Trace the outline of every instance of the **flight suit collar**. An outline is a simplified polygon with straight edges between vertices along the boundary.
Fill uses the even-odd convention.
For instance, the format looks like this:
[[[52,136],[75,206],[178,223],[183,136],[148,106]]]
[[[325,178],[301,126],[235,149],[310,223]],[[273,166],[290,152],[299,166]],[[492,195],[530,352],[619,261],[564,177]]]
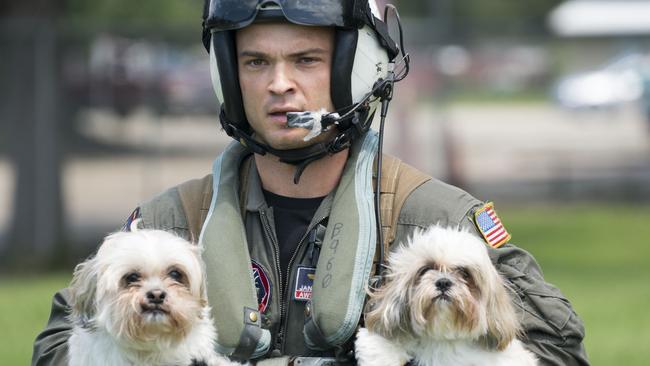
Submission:
[[[256,168],[256,166],[254,158],[250,165],[249,172],[248,170],[246,201],[246,210],[250,212],[258,212],[261,210],[268,208],[262,189],[261,179]],[[322,218],[327,217],[331,208],[336,190],[332,190],[323,200],[314,215],[310,228],[315,224],[319,222]]]
[[[253,212],[258,212],[263,209],[267,209],[267,205],[263,195],[262,188],[261,179],[257,170],[254,157],[249,168],[247,181],[246,206],[246,210]]]

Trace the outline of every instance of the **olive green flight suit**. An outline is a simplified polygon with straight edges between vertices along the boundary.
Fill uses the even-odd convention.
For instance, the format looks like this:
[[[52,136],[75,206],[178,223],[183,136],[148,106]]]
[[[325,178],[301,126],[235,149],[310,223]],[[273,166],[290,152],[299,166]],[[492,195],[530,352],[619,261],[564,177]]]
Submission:
[[[489,254],[495,266],[507,279],[514,289],[513,298],[525,332],[524,345],[539,357],[541,365],[589,365],[583,345],[584,330],[582,322],[567,300],[557,288],[545,282],[538,264],[529,253],[511,244],[506,244],[497,249],[489,247]],[[302,332],[306,313],[305,302],[292,299],[298,266],[314,266],[311,247],[305,235],[291,260],[286,283],[279,283],[279,253],[272,208],[268,207],[263,197],[260,180],[254,165],[250,164],[248,174],[245,205],[243,211],[250,256],[263,270],[271,283],[270,305],[263,315],[262,326],[270,330],[273,340],[268,357],[283,355],[332,356],[332,352],[321,353],[312,351],[306,347]],[[405,201],[397,219],[395,243],[403,242],[417,229],[423,229],[435,224],[466,228],[480,236],[472,218],[475,210],[484,204],[460,189],[432,179],[416,188]],[[142,217],[140,227],[167,230],[196,242],[198,238],[198,228],[192,228],[187,216],[206,215],[209,208],[211,192],[211,176],[185,184],[205,186],[205,194],[181,198],[178,187],[172,188],[140,206]],[[68,307],[68,292],[66,288],[55,294],[50,318],[46,328],[39,334],[34,345],[32,365],[66,365],[67,342],[72,326],[66,317]],[[310,230],[319,224],[326,224],[333,198],[332,193],[322,201],[309,227]],[[187,201],[196,202],[191,209],[182,206]],[[185,210],[193,210],[189,215]]]

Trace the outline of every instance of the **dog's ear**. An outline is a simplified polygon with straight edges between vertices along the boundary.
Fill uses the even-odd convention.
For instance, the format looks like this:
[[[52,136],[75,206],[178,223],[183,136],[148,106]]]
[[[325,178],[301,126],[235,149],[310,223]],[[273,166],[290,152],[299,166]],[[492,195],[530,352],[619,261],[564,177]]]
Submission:
[[[208,306],[207,285],[207,279],[204,260],[203,262],[202,256],[203,248],[197,244],[193,243],[188,243],[189,249],[192,253],[194,257],[195,261],[195,268],[187,269],[196,271],[198,275],[197,279],[199,282],[199,293],[201,301],[201,306]]]
[[[397,337],[400,333],[412,332],[409,307],[411,294],[409,280],[406,276],[389,276],[383,286],[371,293],[365,316],[365,326],[372,331],[389,338]]]
[[[97,261],[95,256],[79,264],[75,268],[73,278],[70,285],[72,297],[71,306],[72,304],[71,315],[75,321],[80,321],[84,322],[92,318],[95,312],[95,300],[97,288],[98,276]]]
[[[494,272],[491,276],[492,288],[490,292],[489,290],[486,307],[488,331],[486,336],[481,339],[481,343],[487,348],[492,349],[503,350],[522,332],[505,283],[494,268]]]

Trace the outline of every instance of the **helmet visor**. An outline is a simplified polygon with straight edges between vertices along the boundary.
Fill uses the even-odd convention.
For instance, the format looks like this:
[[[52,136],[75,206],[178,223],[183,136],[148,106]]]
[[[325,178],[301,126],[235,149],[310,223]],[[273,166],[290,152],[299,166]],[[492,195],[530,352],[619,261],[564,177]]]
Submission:
[[[260,12],[269,12],[268,8],[274,9],[278,19],[284,18],[290,22],[303,25],[326,26],[331,26],[349,28],[358,27],[363,23],[363,19],[356,19],[361,12],[355,12],[355,5],[358,6],[359,0],[272,0],[210,0],[205,26],[208,29],[215,31],[233,30],[242,28],[254,22]]]

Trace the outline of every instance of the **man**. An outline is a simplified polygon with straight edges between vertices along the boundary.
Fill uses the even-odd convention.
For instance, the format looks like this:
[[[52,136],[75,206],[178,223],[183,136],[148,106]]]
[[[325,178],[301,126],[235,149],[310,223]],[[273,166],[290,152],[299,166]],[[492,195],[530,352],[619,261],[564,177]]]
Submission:
[[[354,364],[353,336],[362,318],[365,290],[384,257],[384,243],[401,243],[416,229],[436,224],[460,226],[480,235],[487,231],[475,219],[492,208],[462,191],[426,176],[390,157],[376,171],[377,133],[368,130],[378,102],[382,102],[382,117],[392,90],[391,62],[397,60],[397,48],[373,9],[375,1],[324,0],[310,2],[213,0],[207,4],[203,40],[210,53],[213,83],[222,107],[220,119],[226,132],[241,143],[232,143],[215,162],[211,176],[180,185],[141,205],[131,216],[124,229],[143,227],[170,230],[203,245],[208,284],[208,295],[219,334],[217,349],[237,360],[254,360],[259,364]],[[582,342],[584,331],[580,320],[560,292],[544,282],[539,268],[531,255],[506,242],[510,236],[505,233],[495,240],[486,237],[495,266],[510,279],[526,333],[524,343],[547,365],[587,365]],[[50,322],[35,342],[33,364],[64,364],[70,326],[65,318],[67,291],[63,290],[55,296]],[[316,125],[316,137],[306,141],[307,128],[289,128],[287,119],[292,113],[324,111],[311,122]],[[375,214],[373,190],[381,191],[381,207],[382,215]],[[376,189],[372,179],[382,172],[380,188]],[[381,217],[382,230],[376,230],[376,215]]]

